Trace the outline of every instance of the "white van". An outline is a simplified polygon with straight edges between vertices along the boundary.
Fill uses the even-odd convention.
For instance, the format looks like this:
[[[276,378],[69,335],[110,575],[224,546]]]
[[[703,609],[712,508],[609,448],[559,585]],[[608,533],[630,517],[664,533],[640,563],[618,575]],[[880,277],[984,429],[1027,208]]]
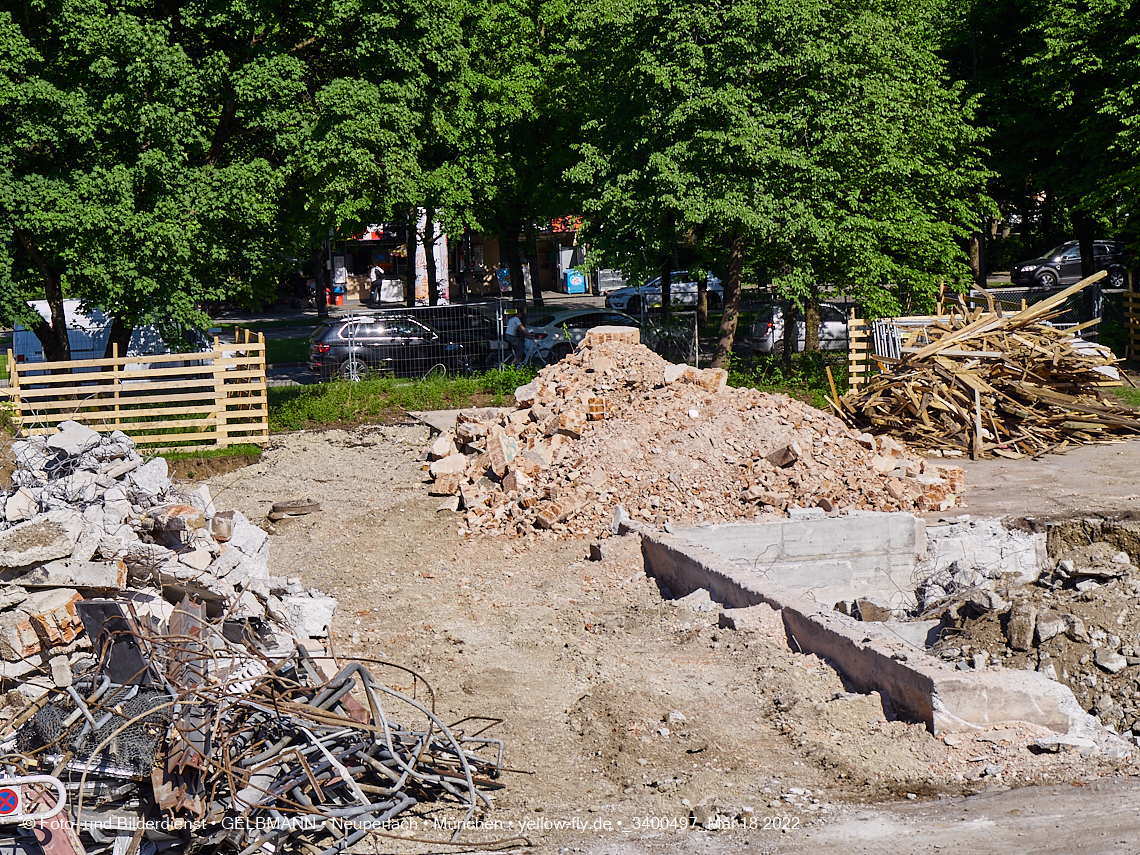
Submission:
[[[72,360],[99,359],[104,357],[114,319],[96,308],[87,313],[81,312],[79,300],[64,300],[64,310]],[[152,324],[134,328],[125,356],[140,356],[165,354],[175,352],[163,339],[157,327]],[[34,332],[18,324],[13,328],[12,349],[17,364],[41,362],[45,361],[41,342]],[[191,330],[189,336],[197,352],[211,349],[208,340],[199,331]],[[50,324],[50,310],[46,301],[34,301],[29,304]],[[76,371],[93,371],[97,368],[77,368]],[[128,364],[128,368],[141,368],[146,366],[141,363],[137,366]]]

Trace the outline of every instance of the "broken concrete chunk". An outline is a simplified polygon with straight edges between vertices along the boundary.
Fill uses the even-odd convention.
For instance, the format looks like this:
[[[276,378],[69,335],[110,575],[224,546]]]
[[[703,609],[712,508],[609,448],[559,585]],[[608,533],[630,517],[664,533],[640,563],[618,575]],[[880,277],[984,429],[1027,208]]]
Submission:
[[[268,558],[269,542],[269,535],[262,529],[254,525],[236,509],[233,513],[233,531],[229,541],[230,546],[239,550],[247,556],[260,558],[264,561]]]
[[[538,396],[539,388],[539,382],[535,380],[515,389],[514,396],[517,406],[523,408],[529,408],[535,403]]]
[[[557,501],[549,502],[541,506],[535,521],[535,526],[541,528],[551,528],[554,524],[562,522],[578,510],[583,505],[583,499],[577,494],[569,491],[566,495],[560,496]]]
[[[148,520],[152,526],[153,530],[167,532],[189,532],[205,527],[206,522],[203,510],[192,505],[182,504],[175,504],[161,506],[151,509],[144,518],[144,526]]]
[[[666,385],[674,383],[683,378],[689,365],[681,364],[676,365],[667,363],[663,370],[663,380]]]
[[[16,585],[8,584],[0,585],[0,612],[25,601],[28,597],[28,592],[23,588]]]
[[[70,663],[67,656],[62,655],[54,656],[50,659],[50,667],[53,684],[58,688],[66,688],[72,685],[73,679]]]
[[[1033,640],[1037,614],[1036,608],[1032,604],[1026,603],[1019,603],[1012,606],[1007,627],[1007,637],[1012,650],[1027,651],[1031,648]]]
[[[1094,660],[1099,667],[1111,674],[1117,674],[1124,670],[1127,666],[1127,662],[1124,656],[1106,647],[1097,647],[1094,653]]]
[[[69,644],[82,632],[83,626],[75,606],[82,598],[78,591],[66,588],[58,588],[34,592],[18,607],[18,611],[26,613],[33,628],[45,648]]]
[[[429,449],[429,455],[432,460],[438,460],[459,453],[455,442],[455,438],[453,434],[449,432],[439,435],[432,444]]]
[[[0,533],[0,567],[22,567],[66,557],[71,554],[84,528],[84,521],[81,513],[65,508],[59,508],[17,525]]]
[[[803,454],[803,450],[798,442],[793,442],[788,445],[773,452],[767,456],[767,460],[774,466],[782,468],[790,465],[797,461]]]
[[[1065,632],[1067,625],[1063,617],[1053,614],[1045,613],[1037,618],[1035,624],[1035,636],[1038,644],[1041,644]]]
[[[100,436],[97,432],[75,421],[66,421],[58,425],[59,432],[47,438],[46,444],[48,448],[63,452],[70,456],[77,456],[99,444]]]
[[[326,637],[337,606],[337,599],[328,596],[294,595],[285,595],[280,599],[287,616],[287,622],[291,630],[301,639]]]
[[[871,621],[881,622],[890,620],[892,615],[891,607],[883,599],[876,597],[861,597],[854,600],[861,620],[866,622]]]
[[[39,510],[39,502],[29,487],[20,487],[15,493],[8,497],[4,507],[5,519],[9,522],[18,522],[32,518]]]
[[[463,475],[466,471],[468,463],[467,459],[462,455],[457,454],[453,455],[449,455],[437,460],[430,465],[429,472],[432,477],[438,478],[442,475],[449,474]]]
[[[101,591],[118,591],[127,585],[127,567],[122,560],[97,562],[62,559],[43,564],[14,580],[15,584],[28,588],[56,588],[65,587],[91,589]]]
[[[170,485],[168,465],[165,459],[157,456],[130,474],[128,479],[135,487],[137,491],[151,497],[162,495]]]
[[[490,467],[497,477],[501,479],[507,474],[508,466],[516,457],[519,453],[519,446],[516,439],[497,429],[491,432],[487,439],[486,453],[489,457]]]

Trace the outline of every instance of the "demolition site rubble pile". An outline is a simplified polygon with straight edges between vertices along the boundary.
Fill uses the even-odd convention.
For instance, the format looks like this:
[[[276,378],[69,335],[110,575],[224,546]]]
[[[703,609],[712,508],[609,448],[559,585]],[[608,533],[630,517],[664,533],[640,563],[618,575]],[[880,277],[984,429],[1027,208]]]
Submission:
[[[337,601],[268,570],[269,536],[236,511],[218,512],[206,486],[187,493],[169,478],[165,459],[143,460],[129,437],[119,432],[102,434],[68,421],[54,435],[16,441],[12,488],[0,497],[0,659],[9,691],[0,705],[0,748],[17,775],[53,775],[67,791],[69,853],[185,851],[202,845],[217,851],[341,852],[425,800],[454,811],[457,830],[490,805],[503,764],[503,744],[483,735],[486,719],[448,726],[435,715],[432,690],[420,676],[401,668],[396,677],[410,695],[390,687],[357,661],[341,668],[323,646]],[[57,799],[51,789],[25,783],[25,813]],[[33,829],[42,844],[52,832],[41,824]]]
[[[514,411],[466,410],[458,414],[455,432],[439,435],[424,454],[431,480],[429,492],[446,498],[440,508],[463,512],[462,531],[524,534],[536,529],[603,536],[618,504],[634,517],[654,523],[751,519],[800,507],[835,513],[850,510],[945,510],[957,505],[963,489],[962,468],[913,457],[899,441],[851,430],[837,418],[787,396],[728,386],[725,370],[670,364],[640,343],[638,329],[601,326],[590,331],[576,351],[516,391]]]
[[[939,637],[931,652],[967,671],[999,666],[1034,670],[1071,688],[1080,705],[1108,728],[1140,746],[1140,615],[1135,606],[1140,593],[1140,526],[1130,520],[1113,521],[1092,518],[1050,522],[1046,531],[1047,557],[1042,563],[1045,571],[1029,575],[1009,571],[1009,562],[984,551],[962,556],[930,576],[918,588],[920,616],[940,619]],[[950,528],[965,528],[973,523],[960,523]]]

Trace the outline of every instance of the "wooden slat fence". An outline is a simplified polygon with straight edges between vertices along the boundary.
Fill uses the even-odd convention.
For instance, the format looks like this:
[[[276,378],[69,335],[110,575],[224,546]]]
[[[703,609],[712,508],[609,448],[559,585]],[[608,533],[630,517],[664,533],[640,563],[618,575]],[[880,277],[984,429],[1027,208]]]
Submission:
[[[264,334],[235,329],[234,342],[214,338],[211,351],[203,352],[16,364],[12,350],[8,350],[9,393],[15,410],[13,419],[25,435],[53,434],[59,422],[74,420],[101,431],[122,430],[138,444],[152,450],[191,451],[250,443],[264,445],[268,438],[268,414]]]
[[[1123,294],[1124,313],[1126,321],[1127,340],[1125,358],[1130,359],[1140,358],[1140,293],[1129,291]]]

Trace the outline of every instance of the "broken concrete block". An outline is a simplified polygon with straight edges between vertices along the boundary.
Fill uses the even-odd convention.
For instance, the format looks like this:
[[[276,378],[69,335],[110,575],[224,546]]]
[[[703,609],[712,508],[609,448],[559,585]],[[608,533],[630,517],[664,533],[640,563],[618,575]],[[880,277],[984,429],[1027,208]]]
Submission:
[[[238,620],[262,620],[267,612],[253,592],[247,590],[242,592],[228,612],[230,618]]]
[[[66,688],[72,685],[73,681],[73,676],[68,658],[66,655],[59,655],[50,658],[50,667],[53,684],[58,688]]]
[[[1036,640],[1039,645],[1065,632],[1067,625],[1063,617],[1054,614],[1044,613],[1035,620],[1035,636]]]
[[[254,525],[238,511],[233,512],[233,531],[229,541],[230,546],[239,550],[249,557],[256,557],[267,562],[269,547],[269,535],[262,529]]]
[[[459,489],[461,481],[464,479],[464,474],[457,472],[444,472],[438,474],[433,483],[429,486],[428,491],[429,495],[440,496],[450,496],[455,494]]]
[[[514,393],[514,397],[517,405],[522,408],[529,408],[535,403],[539,390],[539,381],[535,380],[517,388]]]
[[[0,567],[22,567],[66,557],[71,554],[84,528],[84,521],[81,513],[61,507],[0,532]]]
[[[1127,660],[1121,654],[1106,647],[1097,647],[1094,653],[1094,660],[1099,667],[1111,674],[1117,674],[1124,670],[1127,665]]]
[[[897,462],[893,457],[878,455],[870,460],[870,465],[873,470],[880,474],[887,474],[893,471],[897,466]]]
[[[875,597],[861,597],[854,600],[862,622],[876,621],[880,622],[890,620],[892,615],[890,606],[882,599]]]
[[[63,587],[91,589],[107,592],[120,590],[127,585],[127,568],[123,560],[97,562],[76,560],[72,558],[45,563],[14,580],[15,584],[28,588],[59,588]]]
[[[216,514],[216,509],[213,503],[211,491],[208,485],[203,484],[190,494],[190,504],[201,510],[206,520],[210,520]]]
[[[459,507],[459,497],[454,495],[448,497],[437,507],[437,511],[446,511],[457,512]]]
[[[326,637],[337,607],[337,599],[328,596],[294,595],[285,595],[281,600],[287,619],[286,623],[299,638],[321,638]]]
[[[195,549],[179,554],[178,559],[180,562],[193,569],[201,571],[205,571],[209,567],[213,560],[213,556],[208,550],[200,548]]]
[[[499,430],[494,430],[489,435],[487,439],[486,453],[489,459],[489,467],[500,480],[507,474],[508,466],[516,457],[519,453],[519,446],[516,439]]]
[[[579,510],[583,503],[582,498],[574,492],[570,492],[562,496],[557,501],[549,502],[540,509],[534,523],[538,528],[550,528],[555,524],[563,521]]]
[[[63,452],[71,456],[76,456],[99,445],[101,436],[95,431],[75,421],[66,421],[58,425],[59,432],[47,438],[46,444],[48,448]]]
[[[588,560],[593,561],[600,561],[604,560],[604,554],[602,542],[593,542],[589,545]]]
[[[1018,603],[1012,607],[1007,627],[1007,638],[1012,649],[1022,651],[1028,651],[1032,645],[1036,623],[1037,611],[1031,603]]]
[[[77,591],[65,587],[32,593],[17,609],[27,614],[32,627],[45,647],[61,646],[68,644],[76,638],[83,629],[82,622],[74,605],[83,598]]]
[[[142,465],[142,459],[138,457],[134,457],[116,462],[106,467],[104,474],[111,478],[116,480],[128,473],[138,468]]]
[[[80,562],[87,562],[91,560],[98,548],[101,539],[106,536],[105,521],[100,519],[97,524],[92,524],[87,526],[77,541],[71,555],[71,559]],[[84,517],[89,523],[93,521],[94,514],[88,516],[88,511],[100,511],[99,516],[102,516],[100,507],[93,505],[84,511]],[[117,528],[117,523],[112,525]]]
[[[565,435],[575,438],[579,438],[585,429],[587,418],[585,413],[575,409],[562,413],[558,418],[558,425],[557,429]]]
[[[141,466],[129,475],[128,481],[133,484],[137,491],[150,496],[158,496],[165,492],[170,486],[169,472],[166,460],[161,457],[156,457]]]
[[[640,331],[637,327],[617,326],[599,326],[588,330],[579,348],[587,348],[609,342],[618,342],[630,344],[640,344]]]
[[[700,387],[715,394],[723,392],[727,385],[728,374],[726,370],[721,368],[710,368],[700,370],[700,375],[697,382]]]
[[[28,593],[24,588],[11,584],[0,585],[0,612],[25,601],[28,597]]]
[[[33,655],[41,649],[39,637],[32,626],[28,613],[20,610],[0,614],[0,657],[9,662],[17,662]]]
[[[668,364],[664,367],[663,374],[664,384],[668,385],[676,382],[684,377],[686,370],[689,366],[682,364],[676,365],[672,364]]]
[[[674,605],[687,607],[695,612],[702,613],[714,611],[718,609],[719,605],[712,600],[710,593],[706,588],[698,588],[687,595],[678,599],[671,601]]]
[[[438,460],[454,454],[460,453],[455,443],[455,436],[449,432],[442,434],[434,440],[429,449],[429,455],[432,460]]]
[[[803,454],[803,450],[798,442],[793,442],[788,445],[773,452],[767,456],[767,460],[774,466],[781,468],[791,465],[799,459]]]
[[[895,438],[888,435],[883,435],[878,438],[878,449],[880,455],[892,457],[900,457],[906,453],[906,446]]]
[[[720,615],[718,625],[723,628],[746,632],[759,632],[778,638],[784,630],[780,613],[769,605],[761,603],[751,607],[724,609]]]
[[[166,532],[187,532],[205,528],[206,522],[203,510],[188,504],[176,504],[157,507],[149,511],[144,520],[150,520],[154,530]]]
[[[521,493],[534,486],[534,481],[522,470],[517,469],[507,474],[502,483],[503,490],[508,493],[513,491]]]
[[[468,464],[467,458],[460,454],[455,454],[446,456],[435,461],[430,465],[429,470],[430,475],[437,478],[441,475],[446,474],[452,474],[463,475],[466,471]]]
[[[8,497],[4,507],[5,519],[9,522],[18,522],[30,519],[39,512],[39,502],[29,487],[20,487],[15,493]]]

